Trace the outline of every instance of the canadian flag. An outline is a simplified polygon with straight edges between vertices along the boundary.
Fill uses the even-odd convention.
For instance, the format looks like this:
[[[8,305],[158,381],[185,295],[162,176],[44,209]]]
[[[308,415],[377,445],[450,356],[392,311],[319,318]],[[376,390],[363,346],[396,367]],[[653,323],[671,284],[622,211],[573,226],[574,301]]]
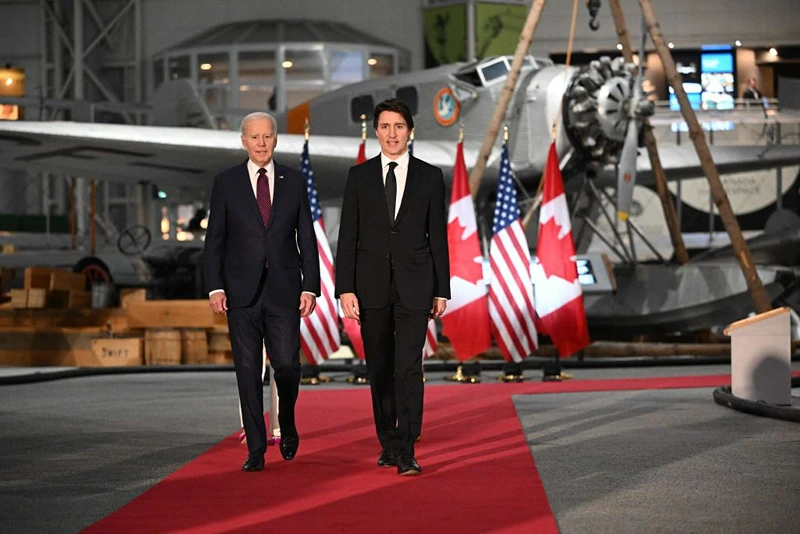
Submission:
[[[356,354],[361,360],[365,360],[365,355],[363,342],[361,335],[360,323],[353,319],[345,318],[340,306],[339,312],[342,319],[344,329],[351,343],[353,349]],[[359,149],[356,161],[356,165],[366,162],[366,155],[365,148],[366,140],[362,139]]]
[[[543,196],[540,211],[538,241],[536,259],[533,269],[533,276],[536,312],[545,333],[549,335],[562,358],[575,353],[590,344],[582,291],[578,278],[570,217],[554,142],[550,148],[544,176]]]
[[[462,361],[466,360],[489,349],[491,345],[491,339],[487,292],[487,287],[483,279],[482,256],[478,236],[474,206],[469,187],[468,176],[463,153],[463,143],[459,142],[457,148],[447,229],[449,252],[451,293],[452,297],[441,319],[443,324],[443,332],[449,339],[457,357]]]

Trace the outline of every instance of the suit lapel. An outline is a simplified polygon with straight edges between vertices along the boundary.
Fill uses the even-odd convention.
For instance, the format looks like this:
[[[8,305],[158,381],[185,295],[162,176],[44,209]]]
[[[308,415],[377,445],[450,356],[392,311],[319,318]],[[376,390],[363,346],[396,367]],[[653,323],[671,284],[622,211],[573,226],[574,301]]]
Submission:
[[[394,227],[398,224],[408,209],[412,192],[417,190],[416,186],[417,180],[417,161],[413,156],[409,156],[409,161],[404,191],[400,207],[396,216]]]
[[[240,166],[240,170],[238,173],[239,181],[237,188],[241,197],[248,208],[256,219],[260,226],[263,226],[263,221],[256,200],[253,190],[247,166],[247,160]]]
[[[285,191],[285,187],[286,181],[284,177],[284,167],[276,162],[274,162],[274,170],[275,174],[274,179],[274,191],[272,197],[272,206],[269,221],[266,230],[270,229],[277,216],[277,212],[281,204]]]

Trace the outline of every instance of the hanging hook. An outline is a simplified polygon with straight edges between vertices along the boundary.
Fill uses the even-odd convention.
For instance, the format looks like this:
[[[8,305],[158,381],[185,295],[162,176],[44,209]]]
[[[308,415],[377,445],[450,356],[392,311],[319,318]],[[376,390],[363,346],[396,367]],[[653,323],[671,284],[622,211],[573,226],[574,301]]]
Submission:
[[[589,26],[592,31],[597,31],[600,26],[599,22],[597,19],[598,14],[602,3],[601,0],[586,0],[586,5],[589,12],[590,16]]]

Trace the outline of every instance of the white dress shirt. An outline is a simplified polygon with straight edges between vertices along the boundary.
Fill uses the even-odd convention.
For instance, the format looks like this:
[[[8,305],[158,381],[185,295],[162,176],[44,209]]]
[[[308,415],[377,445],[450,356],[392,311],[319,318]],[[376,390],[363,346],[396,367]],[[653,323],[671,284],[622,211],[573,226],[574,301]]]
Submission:
[[[394,169],[397,185],[397,190],[394,213],[395,217],[399,211],[407,180],[408,167],[410,158],[408,151],[406,151],[401,156],[394,160],[390,158],[381,151],[381,158],[383,181],[385,187],[386,182],[386,178],[389,169],[388,164],[393,161],[398,164]]]

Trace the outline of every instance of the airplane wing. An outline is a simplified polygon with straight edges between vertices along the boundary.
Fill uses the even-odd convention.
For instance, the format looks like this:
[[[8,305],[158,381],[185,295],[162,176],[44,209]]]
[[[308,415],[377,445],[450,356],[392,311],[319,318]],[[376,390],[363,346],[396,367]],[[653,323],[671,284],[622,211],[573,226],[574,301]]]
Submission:
[[[710,146],[712,158],[720,174],[725,174],[791,166],[800,164],[800,145],[774,145],[770,146],[739,145],[735,146]],[[657,150],[668,181],[673,180],[704,177],[704,173],[693,145],[689,142],[682,145],[659,145]],[[653,185],[655,181],[654,175],[646,148],[640,146],[637,161],[637,175],[636,184],[641,185]],[[595,182],[601,187],[615,187],[617,183],[617,173],[614,166],[608,165],[598,172]]]
[[[244,160],[246,153],[242,150],[239,132],[191,128],[64,122],[21,122],[0,122],[0,167],[129,183],[149,183],[190,188],[210,188],[214,176],[221,171]],[[342,196],[348,170],[355,162],[360,142],[358,138],[331,136],[311,136],[310,153],[319,192],[322,198],[338,198]],[[417,140],[414,144],[415,155],[434,165],[441,167],[449,181],[455,156],[455,143]],[[301,135],[280,134],[274,159],[297,168],[304,141]],[[379,153],[378,140],[369,139],[366,146],[368,158]],[[465,149],[465,156],[471,163],[477,159],[478,145]],[[493,155],[490,164],[498,158]]]

